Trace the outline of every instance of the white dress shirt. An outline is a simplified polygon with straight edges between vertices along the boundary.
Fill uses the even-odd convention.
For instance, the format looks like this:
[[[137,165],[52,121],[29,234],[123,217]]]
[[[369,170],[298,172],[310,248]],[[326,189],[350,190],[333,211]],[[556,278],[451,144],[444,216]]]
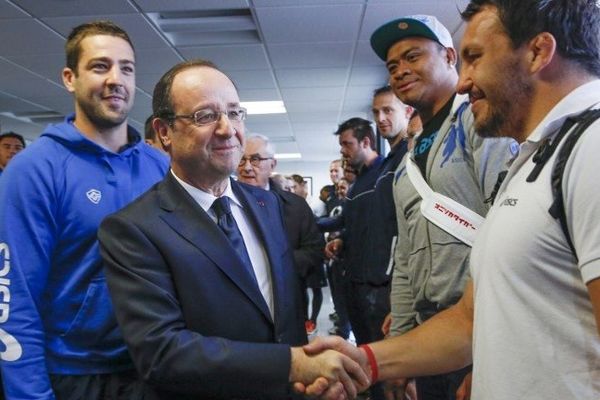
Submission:
[[[233,192],[231,186],[229,178],[226,189],[221,196],[229,196],[232,214],[237,224],[243,238],[248,254],[249,255],[259,288],[268,306],[272,318],[274,317],[274,313],[271,271],[267,253],[250,219],[243,210],[243,206]],[[217,217],[211,207],[216,197],[183,181],[171,170],[172,174],[175,178],[208,215],[217,223]]]

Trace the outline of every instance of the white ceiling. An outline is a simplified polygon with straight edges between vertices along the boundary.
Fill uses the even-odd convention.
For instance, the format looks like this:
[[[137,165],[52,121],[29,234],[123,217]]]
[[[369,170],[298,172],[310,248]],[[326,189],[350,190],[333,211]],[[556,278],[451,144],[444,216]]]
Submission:
[[[171,66],[184,59],[203,58],[211,60],[232,77],[239,89],[242,101],[283,100],[288,114],[248,116],[248,131],[265,134],[275,141],[279,152],[300,152],[303,162],[326,162],[338,156],[338,146],[332,133],[341,121],[356,116],[368,118],[372,91],[386,83],[387,76],[383,62],[374,55],[368,41],[373,30],[388,20],[411,14],[433,14],[449,28],[457,44],[463,30],[458,11],[466,6],[467,0],[113,0],[0,0],[0,122],[2,131],[13,130],[35,140],[47,122],[73,110],[73,101],[62,85],[60,75],[64,62],[64,42],[71,28],[83,22],[103,18],[112,20],[128,32],[136,48],[137,89],[135,106],[130,115],[130,123],[139,129],[151,111],[151,96],[155,82]]]

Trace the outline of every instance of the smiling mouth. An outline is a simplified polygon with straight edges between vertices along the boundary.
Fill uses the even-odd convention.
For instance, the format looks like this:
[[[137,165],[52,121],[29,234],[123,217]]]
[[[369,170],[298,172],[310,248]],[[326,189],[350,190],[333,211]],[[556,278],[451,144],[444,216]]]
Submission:
[[[103,100],[111,102],[126,102],[126,100],[124,97],[111,95],[112,96],[107,96],[103,97]]]
[[[235,145],[226,145],[224,146],[219,146],[213,147],[213,150],[216,151],[229,151],[234,150],[238,147]]]
[[[481,100],[483,100],[486,98],[480,93],[475,93],[471,92],[470,94],[469,92],[469,101],[472,106],[473,106]]]
[[[411,88],[416,82],[416,81],[412,80],[414,81],[406,82],[402,83],[396,86],[399,91],[405,91]]]

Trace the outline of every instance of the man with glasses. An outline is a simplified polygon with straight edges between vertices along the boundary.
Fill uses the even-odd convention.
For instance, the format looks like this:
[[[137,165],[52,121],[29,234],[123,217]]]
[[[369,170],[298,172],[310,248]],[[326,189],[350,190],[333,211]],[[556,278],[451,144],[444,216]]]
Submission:
[[[351,378],[365,384],[367,379],[359,365],[339,353],[331,352],[309,358],[300,347],[306,340],[291,250],[285,236],[279,203],[273,193],[229,179],[240,163],[245,142],[243,121],[246,115],[233,82],[210,62],[195,60],[174,65],[158,82],[153,93],[153,125],[171,158],[171,169],[164,180],[131,205],[103,222],[99,234],[109,287],[123,335],[140,375],[147,381],[147,397],[168,399],[215,398],[285,398],[290,395],[290,381],[312,382],[322,377],[354,395]],[[269,161],[254,159],[254,163]]]
[[[273,145],[269,142],[266,136],[256,135],[251,135],[247,138],[244,153],[237,168],[237,172],[239,181],[268,190],[273,189],[270,178],[277,164],[277,160],[274,158],[275,153]]]
[[[302,285],[302,301],[306,330],[309,335],[316,330],[316,321],[321,305],[323,297],[321,290],[325,277],[323,267],[323,255],[324,241],[323,236],[319,231],[312,212],[306,201],[299,196],[283,190],[270,177],[277,163],[274,146],[266,136],[254,134],[248,137],[243,156],[238,167],[238,177],[239,181],[271,191],[277,195],[282,206],[287,236],[293,251],[294,264]],[[310,317],[308,313],[309,300],[307,290],[310,286],[313,291],[312,311]]]

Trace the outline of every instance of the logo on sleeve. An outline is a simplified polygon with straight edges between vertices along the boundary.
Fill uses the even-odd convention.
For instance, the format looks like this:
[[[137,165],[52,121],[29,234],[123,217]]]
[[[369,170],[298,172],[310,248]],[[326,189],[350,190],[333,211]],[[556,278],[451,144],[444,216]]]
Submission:
[[[19,342],[11,335],[2,329],[0,329],[0,341],[5,345],[5,350],[0,353],[0,359],[4,361],[16,361],[21,357],[22,353],[22,348]]]
[[[85,193],[87,197],[92,203],[97,204],[100,202],[102,195],[100,191],[96,189],[91,189]]]
[[[2,268],[0,271],[0,323],[2,324],[8,321],[10,313],[10,279],[6,277],[11,268],[9,246],[5,243],[0,243],[0,254],[3,258]],[[19,342],[11,335],[4,330],[0,328],[0,342],[5,346],[4,350],[2,350],[0,345],[0,359],[4,361],[14,361],[19,359],[22,354],[22,348]]]

